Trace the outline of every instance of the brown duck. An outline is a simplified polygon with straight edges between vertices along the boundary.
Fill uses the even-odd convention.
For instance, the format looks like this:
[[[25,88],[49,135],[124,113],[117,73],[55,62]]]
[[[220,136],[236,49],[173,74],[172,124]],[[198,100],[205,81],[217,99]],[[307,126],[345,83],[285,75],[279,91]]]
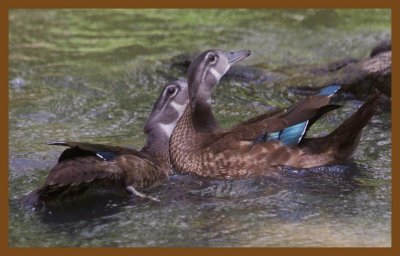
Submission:
[[[304,137],[309,127],[325,113],[339,107],[328,103],[331,97],[341,86],[334,85],[323,88],[320,92],[285,109],[280,109],[252,118],[229,129],[219,129],[213,116],[211,108],[211,95],[214,88],[220,79],[233,64],[250,55],[250,51],[229,52],[223,51],[209,50],[199,55],[191,64],[188,71],[189,104],[178,123],[171,137],[170,146],[170,152],[171,162],[175,170],[182,173],[193,173],[204,177],[227,178],[237,178],[255,175],[267,175],[283,166],[289,166],[297,168],[307,168],[342,162],[351,155],[359,139],[361,131],[374,114],[378,103],[379,95],[372,96],[349,118],[330,134],[324,137],[308,139]]]
[[[50,143],[50,145],[60,145],[69,147],[60,156],[57,163],[50,171],[44,184],[39,188],[30,193],[24,201],[35,206],[44,206],[49,200],[58,199],[80,193],[91,187],[101,186],[126,188],[127,191],[139,196],[146,196],[136,190],[142,190],[159,184],[167,179],[171,170],[168,150],[170,137],[176,124],[188,103],[188,90],[186,81],[176,81],[165,86],[158,98],[144,127],[144,132],[147,136],[145,146],[139,151],[130,148],[78,142],[60,142]]]

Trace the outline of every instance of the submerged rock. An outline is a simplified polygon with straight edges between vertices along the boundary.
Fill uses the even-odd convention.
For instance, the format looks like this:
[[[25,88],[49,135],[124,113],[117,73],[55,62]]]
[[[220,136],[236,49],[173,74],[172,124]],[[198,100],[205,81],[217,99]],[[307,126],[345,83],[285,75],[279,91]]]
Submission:
[[[9,168],[14,172],[30,172],[33,170],[44,170],[48,169],[56,163],[52,160],[48,160],[44,161],[43,159],[32,159],[24,157],[12,157],[9,161]]]
[[[13,79],[10,82],[10,84],[13,89],[17,89],[18,90],[23,89],[26,85],[26,80],[21,77],[17,77]]]

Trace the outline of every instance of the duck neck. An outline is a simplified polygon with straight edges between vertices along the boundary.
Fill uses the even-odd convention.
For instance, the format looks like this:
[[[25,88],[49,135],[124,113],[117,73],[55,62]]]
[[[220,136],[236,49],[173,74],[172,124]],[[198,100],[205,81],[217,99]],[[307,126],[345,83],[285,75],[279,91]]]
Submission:
[[[195,172],[195,170],[201,169],[201,162],[197,159],[199,155],[198,153],[200,149],[201,145],[201,136],[197,136],[200,134],[195,130],[192,120],[192,110],[189,104],[178,123],[172,135],[170,142],[170,152],[171,162],[173,166],[175,171],[180,172]]]
[[[211,96],[216,84],[219,81],[214,77],[207,76],[207,69],[202,66],[195,73],[194,66],[190,65],[188,72],[188,78],[187,78],[189,89],[189,96],[192,120],[193,126],[197,132],[210,132],[214,130],[217,126],[217,124],[211,109]]]
[[[141,152],[146,154],[154,160],[160,166],[168,170],[169,171],[171,166],[170,162],[169,153],[169,137],[168,137],[163,133],[159,131],[150,131],[147,135],[146,142],[144,146],[141,150]]]
[[[195,100],[192,105],[191,107],[192,121],[194,129],[198,132],[211,132],[215,130],[218,126],[211,109],[211,102],[210,102],[203,100]]]

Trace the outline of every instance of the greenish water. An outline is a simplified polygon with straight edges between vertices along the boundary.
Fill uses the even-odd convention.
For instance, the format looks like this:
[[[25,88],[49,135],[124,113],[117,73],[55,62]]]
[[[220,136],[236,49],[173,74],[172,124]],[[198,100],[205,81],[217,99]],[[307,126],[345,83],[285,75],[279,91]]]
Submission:
[[[47,146],[46,142],[64,139],[121,145],[140,148],[144,141],[142,127],[163,84],[185,76],[184,72],[171,66],[174,56],[202,51],[210,48],[231,49],[251,49],[252,55],[240,64],[279,70],[301,65],[321,64],[351,57],[366,58],[373,47],[383,39],[390,38],[390,10],[139,10],[119,9],[115,10],[10,10],[9,18],[9,247],[44,246],[246,246],[391,246],[391,124],[390,113],[383,112],[374,118],[364,131],[360,144],[350,162],[339,166],[320,168],[310,172],[287,170],[279,178],[230,181],[205,180],[189,176],[172,176],[170,181],[148,192],[161,199],[161,203],[134,198],[115,198],[106,196],[69,205],[57,212],[36,214],[21,207],[18,203],[19,198],[39,186],[44,180],[48,171],[55,163],[62,148]],[[285,106],[303,97],[282,86],[275,86],[269,82],[249,83],[229,79],[221,82],[214,94],[215,113],[222,126],[228,126],[267,110],[271,106]],[[326,134],[357,109],[362,102],[354,100],[342,100],[343,108],[321,120],[312,130],[315,135]]]

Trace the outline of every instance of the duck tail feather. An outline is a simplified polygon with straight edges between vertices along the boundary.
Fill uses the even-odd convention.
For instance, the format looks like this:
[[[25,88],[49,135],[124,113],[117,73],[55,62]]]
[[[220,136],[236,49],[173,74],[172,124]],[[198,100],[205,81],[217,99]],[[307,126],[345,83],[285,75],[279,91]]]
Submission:
[[[30,209],[36,210],[41,209],[44,204],[44,203],[41,198],[42,190],[41,188],[34,190],[27,194],[22,197],[20,201],[22,205],[23,206]]]
[[[353,152],[359,141],[362,130],[376,113],[379,105],[383,98],[379,93],[375,93],[366,100],[361,107],[332,132],[326,136],[317,138],[312,138],[304,139],[300,145],[302,147],[307,150],[315,153],[328,152],[332,152],[332,162],[338,161],[342,161],[349,157]]]

